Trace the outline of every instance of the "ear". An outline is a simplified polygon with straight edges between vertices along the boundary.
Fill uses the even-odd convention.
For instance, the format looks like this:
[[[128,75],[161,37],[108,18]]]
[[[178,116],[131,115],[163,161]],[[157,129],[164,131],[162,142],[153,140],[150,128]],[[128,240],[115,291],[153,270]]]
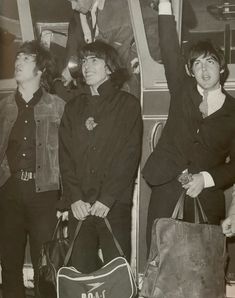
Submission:
[[[112,72],[108,66],[106,64],[105,68],[107,76],[108,74],[109,76]]]
[[[187,64],[185,64],[185,70],[188,76],[193,77],[194,77],[194,75],[189,69]]]
[[[43,73],[44,72],[38,69],[35,71],[35,74],[40,77],[41,77]]]

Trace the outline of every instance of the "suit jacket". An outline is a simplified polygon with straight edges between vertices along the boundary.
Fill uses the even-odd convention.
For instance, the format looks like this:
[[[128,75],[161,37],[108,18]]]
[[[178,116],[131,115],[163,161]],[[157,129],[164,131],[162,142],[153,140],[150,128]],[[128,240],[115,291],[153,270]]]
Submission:
[[[201,95],[197,91],[195,78],[191,78],[186,74],[184,61],[181,55],[174,18],[175,17],[163,15],[159,17],[159,25],[160,43],[162,58],[164,64],[166,76],[171,97],[171,100],[168,119],[162,135],[155,149],[147,161],[143,170],[144,177],[150,185],[155,186],[166,183],[177,177],[184,169],[188,168],[190,173],[197,173],[201,171],[205,171],[209,172],[215,183],[215,187],[208,189],[212,192],[219,189],[221,190],[234,182],[235,178],[235,100],[227,93],[223,90],[226,96],[224,104],[218,111],[203,119],[199,109],[199,105],[202,100]],[[226,157],[230,156],[230,161],[226,164]],[[202,194],[207,191],[203,190]]]

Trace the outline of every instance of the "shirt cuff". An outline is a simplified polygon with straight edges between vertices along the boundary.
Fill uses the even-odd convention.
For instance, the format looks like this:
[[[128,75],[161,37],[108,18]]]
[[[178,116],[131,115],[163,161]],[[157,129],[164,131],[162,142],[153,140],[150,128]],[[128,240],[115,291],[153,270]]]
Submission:
[[[204,184],[205,186],[203,187],[207,188],[215,186],[215,185],[214,181],[212,177],[208,172],[204,171],[201,171],[203,172],[199,172],[203,175],[204,180]]]
[[[161,2],[163,3],[159,3],[158,10],[158,14],[161,15],[172,15],[172,10],[171,3],[169,2]]]

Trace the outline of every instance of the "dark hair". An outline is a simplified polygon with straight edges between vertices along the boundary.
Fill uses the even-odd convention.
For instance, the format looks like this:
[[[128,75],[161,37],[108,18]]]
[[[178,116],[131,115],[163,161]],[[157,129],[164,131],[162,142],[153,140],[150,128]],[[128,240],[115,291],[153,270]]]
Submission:
[[[227,63],[226,63],[224,54],[222,50],[218,45],[214,44],[211,40],[208,39],[199,41],[190,47],[187,61],[187,65],[189,70],[191,74],[193,74],[192,70],[193,66],[193,64],[198,57],[201,56],[205,57],[210,56],[217,61],[220,66],[220,70],[224,70],[223,71],[220,76],[221,83],[223,84],[228,76],[228,72]]]
[[[57,70],[55,58],[54,58],[46,47],[42,45],[39,41],[34,40],[32,41],[27,41],[22,44],[17,52],[16,56],[20,54],[21,53],[28,55],[33,55],[37,56],[35,58],[36,66],[38,70],[42,71],[41,82],[41,86],[43,87],[48,91],[50,91],[52,87],[54,78],[58,76],[58,70]]]
[[[94,55],[96,57],[104,60],[111,73],[110,75],[110,79],[115,86],[119,88],[121,88],[125,81],[127,81],[129,77],[129,74],[127,68],[123,66],[122,62],[118,53],[116,49],[110,45],[102,41],[98,40],[95,40],[97,41],[85,45],[80,51],[78,54],[78,57],[80,61],[84,58],[90,55]],[[82,69],[80,64],[79,71],[79,78],[83,81],[84,81],[82,73]]]

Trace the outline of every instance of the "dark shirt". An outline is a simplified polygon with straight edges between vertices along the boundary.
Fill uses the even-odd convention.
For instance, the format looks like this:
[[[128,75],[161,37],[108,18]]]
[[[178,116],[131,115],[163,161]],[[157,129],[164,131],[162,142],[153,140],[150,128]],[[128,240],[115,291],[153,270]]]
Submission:
[[[31,100],[27,103],[22,97],[21,93],[17,90],[15,98],[18,110],[18,115],[11,132],[9,137],[8,146],[6,153],[11,173],[14,173],[23,169],[28,171],[35,172],[36,158],[36,126],[34,116],[34,107],[39,101],[42,95],[42,90],[40,87],[34,94]]]
[[[117,200],[130,204],[132,196],[133,186],[140,156],[142,136],[142,124],[140,104],[136,98],[129,94],[114,88],[108,80],[98,88],[99,96],[92,96],[90,92],[85,92],[75,99],[67,103],[60,127],[60,165],[64,190],[64,195],[70,204],[80,199],[84,201],[93,202],[98,200],[110,208]]]

